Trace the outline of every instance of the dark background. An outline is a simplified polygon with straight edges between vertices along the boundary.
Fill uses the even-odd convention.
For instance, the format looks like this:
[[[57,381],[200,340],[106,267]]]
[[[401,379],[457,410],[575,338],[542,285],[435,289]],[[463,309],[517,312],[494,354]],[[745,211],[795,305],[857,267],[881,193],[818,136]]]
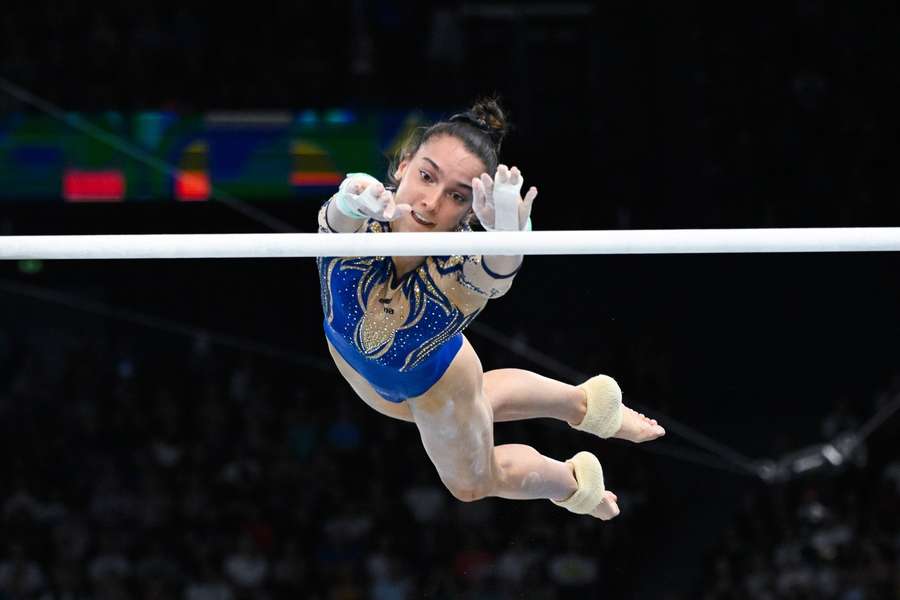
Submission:
[[[0,329],[2,333],[0,597],[59,597],[70,588],[98,598],[169,598],[218,580],[235,598],[352,597],[900,598],[896,488],[890,484],[898,457],[896,417],[875,431],[851,466],[768,486],[721,456],[686,454],[700,432],[752,459],[776,458],[858,427],[900,392],[900,258],[894,253],[751,255],[529,257],[511,293],[489,305],[469,334],[486,368],[521,367],[564,379],[549,362],[529,359],[522,343],[583,374],[608,373],[619,379],[629,401],[690,428],[685,436],[675,427],[657,450],[589,439],[556,423],[498,424],[496,440],[529,443],[556,459],[587,448],[602,457],[610,489],[621,491],[623,516],[610,523],[587,522],[545,503],[490,500],[463,506],[446,495],[442,516],[417,523],[401,497],[414,481],[443,490],[412,429],[362,407],[327,364],[314,263],[310,260],[47,262],[33,275],[14,263],[0,264]],[[5,9],[0,38],[0,75],[67,110],[169,108],[188,113],[219,109],[301,109],[311,107],[466,109],[474,98],[497,92],[514,125],[502,155],[541,190],[532,215],[537,229],[601,229],[898,226],[896,4],[835,5],[804,0],[768,8],[690,3],[448,4],[439,9],[415,2],[343,2],[164,8],[138,2],[112,9],[21,4]],[[155,203],[71,206],[58,202],[0,204],[3,234],[267,232],[266,228],[221,204],[185,205],[162,199]],[[317,200],[255,204],[303,232],[314,232]],[[160,509],[155,519],[142,519],[148,498],[179,507],[198,489],[203,510]],[[241,580],[233,570],[235,556],[269,568],[261,581]],[[62,533],[83,524],[83,552],[68,554]],[[518,581],[503,575],[503,558],[528,567]],[[4,111],[38,110],[0,96]],[[182,458],[168,465],[159,444],[180,450]],[[488,334],[496,329],[519,343],[498,342]],[[828,552],[812,541],[831,534]],[[368,521],[362,535],[351,524]]]

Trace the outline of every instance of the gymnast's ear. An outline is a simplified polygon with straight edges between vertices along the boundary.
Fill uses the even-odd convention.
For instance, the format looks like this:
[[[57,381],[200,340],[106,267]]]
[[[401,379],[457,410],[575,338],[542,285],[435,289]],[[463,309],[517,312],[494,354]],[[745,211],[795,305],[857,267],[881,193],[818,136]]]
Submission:
[[[410,156],[401,160],[398,164],[396,169],[394,173],[394,178],[399,181],[403,176],[410,162]]]

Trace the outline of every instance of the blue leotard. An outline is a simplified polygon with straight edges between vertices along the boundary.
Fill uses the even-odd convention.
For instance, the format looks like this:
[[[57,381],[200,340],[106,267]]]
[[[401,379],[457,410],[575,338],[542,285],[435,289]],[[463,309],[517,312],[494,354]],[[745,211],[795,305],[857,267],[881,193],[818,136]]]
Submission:
[[[397,402],[423,394],[443,375],[462,345],[461,331],[476,317],[496,291],[480,289],[465,277],[463,266],[467,261],[479,261],[480,257],[451,256],[447,257],[429,257],[416,269],[399,278],[392,257],[322,257],[318,259],[325,334],[332,345],[350,366],[366,379],[379,394],[388,401]],[[391,231],[388,223],[370,220],[366,224],[366,233],[381,233]],[[327,223],[326,204],[319,213],[319,233],[334,232]]]

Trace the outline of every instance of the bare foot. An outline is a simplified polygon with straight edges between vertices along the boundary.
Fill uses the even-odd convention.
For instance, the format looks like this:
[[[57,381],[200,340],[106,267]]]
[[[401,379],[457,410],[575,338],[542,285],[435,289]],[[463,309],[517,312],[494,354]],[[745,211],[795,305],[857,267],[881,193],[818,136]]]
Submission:
[[[593,516],[602,520],[609,520],[619,515],[620,511],[617,502],[618,498],[613,492],[606,490],[603,494],[603,498],[594,510],[590,514]]]
[[[638,443],[653,440],[665,435],[665,429],[659,425],[655,419],[651,419],[623,405],[622,408],[622,423],[619,429],[612,437]]]

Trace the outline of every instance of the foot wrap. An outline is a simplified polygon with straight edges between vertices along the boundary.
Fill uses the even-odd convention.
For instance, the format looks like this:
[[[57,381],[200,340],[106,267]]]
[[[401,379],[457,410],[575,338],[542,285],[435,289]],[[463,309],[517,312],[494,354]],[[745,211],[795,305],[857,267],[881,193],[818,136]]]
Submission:
[[[600,462],[594,455],[588,452],[583,451],[578,453],[566,462],[573,465],[575,477],[579,488],[567,499],[562,501],[550,500],[555,504],[577,514],[589,514],[598,506],[603,499],[603,495],[605,491],[603,472]]]
[[[622,422],[622,391],[614,379],[605,375],[597,375],[576,387],[584,389],[587,397],[587,408],[585,416],[580,424],[571,426],[577,429],[591,433],[605,439],[611,437],[620,429]]]

